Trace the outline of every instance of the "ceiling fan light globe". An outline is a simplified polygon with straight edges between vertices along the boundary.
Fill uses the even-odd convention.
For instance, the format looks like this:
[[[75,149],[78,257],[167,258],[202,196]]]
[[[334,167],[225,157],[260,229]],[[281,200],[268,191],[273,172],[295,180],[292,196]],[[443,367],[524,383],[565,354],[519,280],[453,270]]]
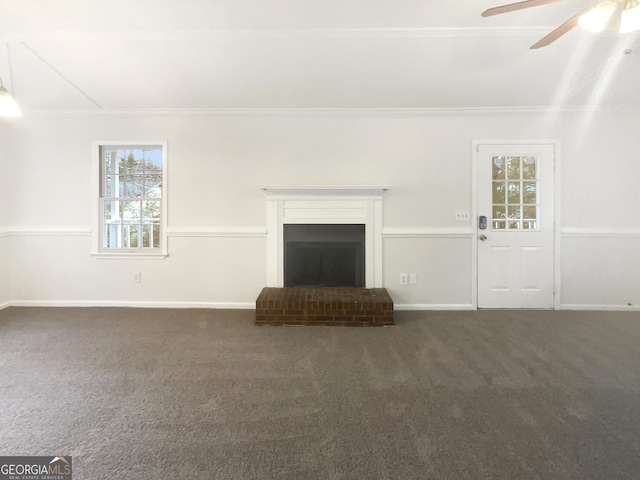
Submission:
[[[616,9],[616,2],[612,1],[606,1],[598,4],[589,10],[579,18],[578,22],[581,27],[586,30],[594,33],[601,32],[606,28],[610,18]]]
[[[21,111],[17,103],[11,96],[4,87],[0,85],[0,117],[21,117],[22,115]]]
[[[640,30],[640,3],[631,8],[625,8],[621,13],[621,20],[619,30],[620,33],[628,33]]]

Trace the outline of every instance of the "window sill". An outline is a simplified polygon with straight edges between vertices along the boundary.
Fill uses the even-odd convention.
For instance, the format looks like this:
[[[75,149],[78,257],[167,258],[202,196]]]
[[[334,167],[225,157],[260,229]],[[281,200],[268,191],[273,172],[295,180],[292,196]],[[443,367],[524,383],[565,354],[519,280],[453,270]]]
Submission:
[[[166,258],[170,255],[167,253],[122,253],[100,252],[93,252],[89,255],[96,258],[105,259],[140,259],[157,260],[161,260]]]

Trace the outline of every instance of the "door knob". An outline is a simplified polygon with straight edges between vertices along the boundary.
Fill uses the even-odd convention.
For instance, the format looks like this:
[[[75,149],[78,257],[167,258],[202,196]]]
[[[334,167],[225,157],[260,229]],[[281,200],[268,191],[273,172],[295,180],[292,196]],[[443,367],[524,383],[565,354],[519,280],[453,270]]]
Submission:
[[[483,234],[482,233],[479,237],[479,238],[481,241],[485,241],[487,240],[487,236]]]

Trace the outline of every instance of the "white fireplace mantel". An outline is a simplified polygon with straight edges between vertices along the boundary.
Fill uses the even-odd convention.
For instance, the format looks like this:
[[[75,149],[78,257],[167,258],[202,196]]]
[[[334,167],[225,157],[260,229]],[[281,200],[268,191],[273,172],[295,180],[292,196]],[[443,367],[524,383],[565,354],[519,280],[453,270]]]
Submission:
[[[285,224],[365,224],[365,284],[367,288],[383,288],[382,261],[382,202],[384,193],[389,187],[381,186],[263,186],[267,201],[267,287],[284,287],[284,247],[283,236]]]

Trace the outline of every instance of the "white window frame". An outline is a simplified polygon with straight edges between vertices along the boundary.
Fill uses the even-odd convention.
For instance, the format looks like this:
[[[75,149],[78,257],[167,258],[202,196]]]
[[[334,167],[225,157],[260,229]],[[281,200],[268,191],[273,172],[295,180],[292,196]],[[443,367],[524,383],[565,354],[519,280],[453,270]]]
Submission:
[[[93,184],[92,193],[92,215],[93,219],[92,238],[92,248],[91,255],[103,258],[127,258],[162,259],[168,257],[167,238],[167,176],[168,168],[167,141],[152,141],[129,140],[125,141],[92,141],[92,180]],[[101,195],[102,167],[101,147],[116,147],[114,146],[132,149],[136,147],[161,146],[162,152],[162,187],[160,230],[160,244],[159,248],[135,249],[121,249],[111,248],[107,249],[102,247],[103,229],[104,228]]]

